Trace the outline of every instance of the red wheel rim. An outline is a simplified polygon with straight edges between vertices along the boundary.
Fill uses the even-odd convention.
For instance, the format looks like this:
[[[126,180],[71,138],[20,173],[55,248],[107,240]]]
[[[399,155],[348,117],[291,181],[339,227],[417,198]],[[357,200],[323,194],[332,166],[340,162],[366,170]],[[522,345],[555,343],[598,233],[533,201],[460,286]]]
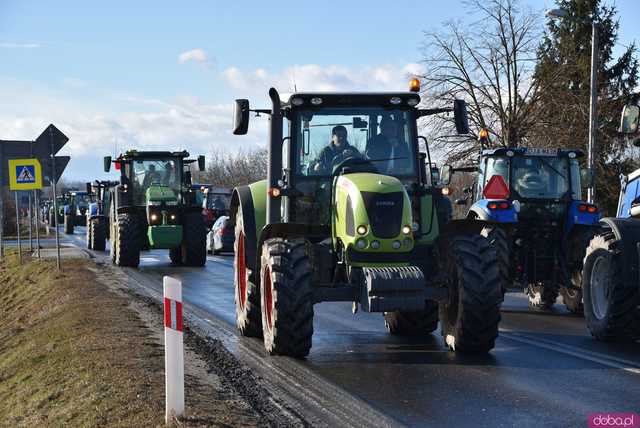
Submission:
[[[263,303],[266,317],[267,327],[271,332],[273,326],[273,310],[272,287],[272,283],[271,276],[270,267],[265,267],[265,270],[263,278],[264,288],[264,292]]]
[[[244,309],[246,301],[247,295],[247,274],[245,257],[244,244],[244,235],[241,231],[238,237],[238,246],[236,255],[237,257],[237,279],[238,289],[237,291],[238,295],[238,299],[241,309]]]

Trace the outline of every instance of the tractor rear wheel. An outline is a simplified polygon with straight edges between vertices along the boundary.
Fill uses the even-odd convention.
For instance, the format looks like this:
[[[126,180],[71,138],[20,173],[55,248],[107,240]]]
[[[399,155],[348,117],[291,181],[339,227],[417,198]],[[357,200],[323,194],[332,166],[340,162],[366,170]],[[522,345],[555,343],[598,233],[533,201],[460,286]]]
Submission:
[[[90,220],[88,224],[88,229],[90,226],[91,234],[91,239],[92,249],[96,251],[104,251],[106,247],[107,224],[105,218],[100,217]]]
[[[256,246],[257,243],[247,241],[244,227],[243,216],[241,207],[239,207],[236,216],[235,231],[234,254],[234,278],[236,317],[237,326],[242,336],[257,337],[262,337],[263,332],[262,323],[260,291],[260,287],[255,274],[251,268],[247,265],[246,250],[248,245]]]
[[[188,266],[204,266],[206,262],[206,229],[201,212],[199,212],[185,214],[185,220],[183,224],[183,238],[181,248],[181,259],[183,265]]]
[[[180,246],[178,247],[170,248],[169,252],[169,256],[172,263],[173,264],[178,265],[182,263],[181,247]]]
[[[535,284],[529,284],[527,288],[527,292],[529,308],[535,310],[550,310],[555,303],[559,293],[556,285],[549,282],[542,282]]]
[[[623,260],[622,250],[613,233],[609,231],[603,234],[595,236],[587,249],[584,264],[583,290],[584,294],[584,313],[588,328],[593,336],[600,340],[617,341],[631,341],[640,339],[640,290],[636,282],[625,281],[622,264]]]
[[[390,334],[400,336],[422,336],[430,333],[437,329],[438,321],[438,303],[435,301],[427,300],[425,303],[425,311],[413,312],[396,311],[384,313],[385,326]]]
[[[298,239],[291,240],[280,238],[274,238],[266,241],[262,246],[261,273],[262,321],[264,342],[267,352],[272,355],[282,355],[300,358],[307,356],[312,345],[313,325],[313,297],[311,283],[311,270],[304,240]]]
[[[455,351],[485,353],[493,349],[498,333],[498,325],[501,317],[500,308],[502,297],[498,262],[496,252],[487,239],[479,235],[460,235],[451,237],[447,246],[446,263],[449,285],[449,296],[446,301],[440,302],[439,313],[443,338],[450,349]]]
[[[64,216],[64,233],[67,234],[73,234],[74,232],[74,225],[73,216],[67,214],[67,215]]]
[[[116,222],[117,236],[115,258],[115,264],[119,266],[138,267],[140,260],[140,244],[141,240],[140,236],[141,232],[138,222],[134,216],[130,214],[119,214]]]
[[[511,266],[510,262],[511,244],[507,232],[503,227],[496,226],[482,228],[481,235],[486,237],[497,253],[502,294],[504,301],[504,295],[511,286],[511,274],[510,276]]]

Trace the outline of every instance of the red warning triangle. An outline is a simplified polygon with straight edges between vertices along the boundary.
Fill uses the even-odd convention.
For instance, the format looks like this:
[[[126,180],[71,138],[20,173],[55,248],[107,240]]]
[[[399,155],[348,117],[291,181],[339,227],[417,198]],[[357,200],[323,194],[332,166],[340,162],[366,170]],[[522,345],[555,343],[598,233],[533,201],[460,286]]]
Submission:
[[[510,193],[508,186],[504,179],[501,175],[493,175],[484,187],[483,194],[486,199],[506,199],[509,197]]]

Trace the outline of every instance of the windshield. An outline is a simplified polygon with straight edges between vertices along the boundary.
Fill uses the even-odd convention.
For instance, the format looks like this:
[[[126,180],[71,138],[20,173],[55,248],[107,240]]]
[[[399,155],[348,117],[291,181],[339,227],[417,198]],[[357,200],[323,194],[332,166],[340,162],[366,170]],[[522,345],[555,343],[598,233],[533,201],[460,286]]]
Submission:
[[[207,204],[206,208],[211,209],[224,210],[229,208],[231,196],[227,194],[208,194],[206,200]]]
[[[570,189],[569,158],[520,156],[508,157],[487,157],[486,170],[484,177],[484,186],[493,175],[500,175],[510,184],[510,188],[524,198],[557,199],[563,197]],[[574,184],[579,185],[572,198],[580,198],[579,179],[572,176],[571,177]]]
[[[329,108],[316,111],[302,111],[295,116],[297,133],[293,138],[296,143],[294,157],[294,170],[298,175],[309,176],[327,176],[333,172],[333,168],[345,159],[353,157],[371,160],[372,164],[379,173],[393,176],[414,175],[416,165],[411,123],[408,111],[380,108],[361,108]]]
[[[136,204],[144,204],[146,191],[152,184],[160,185],[164,185],[172,188],[176,193],[180,193],[181,180],[180,161],[175,159],[158,159],[154,160],[135,160],[132,162],[133,166],[133,176],[132,181],[136,189],[135,194]]]
[[[83,194],[77,194],[74,196],[75,202],[77,205],[81,206],[88,205],[89,199],[87,194],[85,193],[81,193]]]

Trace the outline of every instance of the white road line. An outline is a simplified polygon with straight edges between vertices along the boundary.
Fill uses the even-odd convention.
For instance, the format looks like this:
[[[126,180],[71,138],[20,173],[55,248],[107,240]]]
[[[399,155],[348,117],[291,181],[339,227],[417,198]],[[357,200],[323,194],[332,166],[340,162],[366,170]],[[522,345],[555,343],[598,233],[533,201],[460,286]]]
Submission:
[[[568,345],[562,344],[545,339],[539,338],[532,339],[523,334],[501,329],[500,333],[500,337],[508,340],[512,340],[561,353],[600,364],[610,367],[623,370],[631,373],[640,375],[640,364],[635,362],[599,353]]]

